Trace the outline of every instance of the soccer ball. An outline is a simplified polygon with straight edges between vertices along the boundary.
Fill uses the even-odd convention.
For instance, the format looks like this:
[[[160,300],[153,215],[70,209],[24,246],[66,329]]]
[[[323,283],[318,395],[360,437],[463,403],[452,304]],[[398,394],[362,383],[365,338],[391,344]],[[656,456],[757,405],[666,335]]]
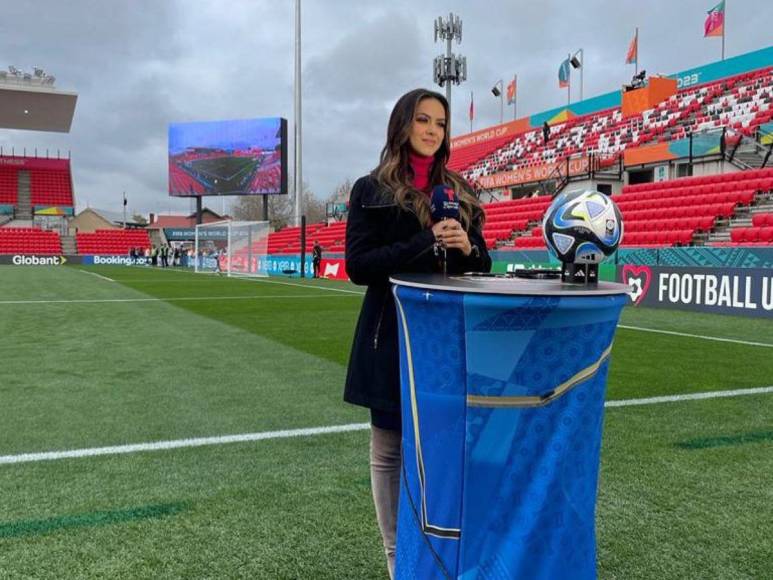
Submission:
[[[543,234],[547,247],[562,263],[589,264],[597,264],[616,250],[621,241],[623,233],[623,225],[621,213],[615,203],[607,196],[595,190],[575,190],[559,194],[553,201],[545,214],[543,221]]]

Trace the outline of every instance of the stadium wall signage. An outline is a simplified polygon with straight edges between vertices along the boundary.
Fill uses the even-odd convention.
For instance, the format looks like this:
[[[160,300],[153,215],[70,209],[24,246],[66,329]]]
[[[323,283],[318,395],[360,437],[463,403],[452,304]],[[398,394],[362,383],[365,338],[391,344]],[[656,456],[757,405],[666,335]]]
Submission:
[[[512,135],[513,136],[521,132],[529,130],[531,127],[527,118],[522,118],[517,120],[457,137],[451,140],[451,148],[453,149],[490,141],[499,138]]]
[[[144,257],[133,258],[123,255],[113,255],[109,256],[105,255],[89,255],[85,256],[81,256],[83,265],[120,265],[124,266],[135,265],[146,265],[149,261]]]
[[[676,267],[733,268],[773,268],[773,247],[754,246],[746,247],[741,246],[725,247],[698,246],[694,247],[646,248],[621,248],[616,255],[608,259],[607,263]],[[550,262],[551,258],[546,249],[511,249],[509,250],[492,250],[490,254],[494,262],[529,263],[537,262],[542,263]]]
[[[505,187],[518,184],[543,180],[547,178],[559,167],[565,167],[567,162],[560,162],[525,168],[483,176],[478,179],[478,184],[484,189],[489,189]],[[580,175],[588,172],[590,164],[588,156],[583,158],[570,159],[568,163],[568,171],[569,175]]]
[[[168,241],[191,241],[195,240],[195,228],[164,228],[164,234]],[[223,240],[227,239],[227,228],[223,227],[224,228],[208,229],[200,229],[199,234],[199,240]]]
[[[70,216],[74,215],[74,208],[70,207],[46,206],[40,206],[36,205],[34,208],[34,215],[53,216],[64,216],[66,215]]]
[[[320,263],[320,275],[325,278],[329,279],[344,280],[349,280],[345,267],[345,259],[322,259]]]
[[[300,255],[268,255],[258,261],[258,271],[269,276],[291,276],[295,277],[299,276],[301,264]],[[217,266],[216,258],[207,256],[199,258],[199,267],[208,270],[215,270]],[[309,252],[306,256],[304,271],[306,276],[313,276],[313,269],[311,256]],[[191,268],[195,267],[195,259],[186,257],[182,265]]]
[[[270,276],[299,276],[301,265],[300,255],[270,255],[259,262],[259,270]],[[310,253],[307,253],[304,265],[304,272],[306,276],[313,276],[313,267]],[[291,275],[286,273],[293,270]]]
[[[619,270],[620,282],[631,286],[630,298],[633,305],[697,311],[711,313],[773,318],[773,272],[768,269],[746,268],[715,269],[709,268],[676,268],[626,264]]]
[[[28,255],[4,255],[0,257],[0,264],[8,264],[20,266],[59,266],[68,262],[67,258],[63,256],[48,256]]]
[[[618,253],[618,264],[649,265],[653,266],[676,267],[738,268],[773,268],[773,247],[754,246],[748,247],[739,246],[727,247],[695,246],[697,247],[665,248],[623,248]]]
[[[631,166],[690,157],[690,138],[684,138],[663,143],[659,143],[632,148],[627,148],[624,152],[624,166]],[[721,150],[721,132],[716,132],[709,134],[693,135],[692,153],[694,157],[699,157],[719,154]]]
[[[57,170],[61,170],[68,169],[70,165],[70,159],[64,159],[32,158],[24,157],[0,157],[0,166],[9,167],[15,167],[21,169]]]
[[[762,134],[760,141],[762,145],[769,145],[773,143],[773,122],[769,122],[760,126],[760,130]]]
[[[124,266],[135,265],[145,265],[149,262],[146,258],[142,257],[132,259],[128,256],[122,255],[60,255],[56,256],[24,255],[20,254],[18,255],[0,255],[0,264],[5,264],[25,266],[60,266],[65,264],[76,265],[74,264],[87,265],[120,265]]]

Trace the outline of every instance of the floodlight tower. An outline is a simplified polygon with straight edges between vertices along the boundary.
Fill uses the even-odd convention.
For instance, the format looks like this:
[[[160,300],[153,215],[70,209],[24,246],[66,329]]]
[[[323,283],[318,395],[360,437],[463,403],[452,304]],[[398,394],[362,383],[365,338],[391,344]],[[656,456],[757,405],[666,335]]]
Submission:
[[[301,58],[301,0],[295,0],[295,39],[294,62],[294,119],[295,123],[294,140],[294,175],[293,184],[295,197],[294,212],[294,225],[301,226],[301,217],[303,213],[302,139],[302,127]]]
[[[462,37],[462,19],[451,12],[447,20],[439,16],[434,23],[434,31],[435,43],[439,40],[446,40],[446,56],[441,55],[436,57],[433,62],[434,82],[440,86],[446,88],[446,98],[451,109],[451,83],[458,85],[467,79],[467,69],[466,56],[452,54],[452,42],[454,38],[460,45]]]

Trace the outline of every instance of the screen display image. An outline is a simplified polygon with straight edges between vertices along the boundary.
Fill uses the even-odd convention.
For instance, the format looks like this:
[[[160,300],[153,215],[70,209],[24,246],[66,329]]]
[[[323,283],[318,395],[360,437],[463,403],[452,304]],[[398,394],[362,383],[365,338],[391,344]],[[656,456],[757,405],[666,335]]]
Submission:
[[[169,128],[169,195],[177,196],[287,194],[287,121],[282,118],[262,118],[257,119],[185,123],[171,124]]]

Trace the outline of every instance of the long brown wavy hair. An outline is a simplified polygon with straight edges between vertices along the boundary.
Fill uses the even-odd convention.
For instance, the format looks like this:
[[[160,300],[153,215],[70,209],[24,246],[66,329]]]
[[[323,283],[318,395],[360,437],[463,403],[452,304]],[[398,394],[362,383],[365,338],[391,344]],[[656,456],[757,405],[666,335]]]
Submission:
[[[446,123],[442,144],[435,154],[430,174],[430,185],[446,184],[452,187],[457,194],[460,202],[460,220],[465,230],[469,229],[474,220],[479,220],[482,229],[484,215],[474,191],[464,178],[446,167],[450,154],[450,115],[448,102],[442,94],[424,89],[415,89],[403,95],[394,106],[389,120],[386,143],[380,155],[380,163],[370,174],[389,192],[400,207],[414,213],[422,224],[428,226],[432,224],[429,199],[426,193],[420,191],[413,186],[413,170],[410,165],[409,156],[411,149],[409,138],[418,105],[422,100],[430,98],[438,100],[444,107]]]

